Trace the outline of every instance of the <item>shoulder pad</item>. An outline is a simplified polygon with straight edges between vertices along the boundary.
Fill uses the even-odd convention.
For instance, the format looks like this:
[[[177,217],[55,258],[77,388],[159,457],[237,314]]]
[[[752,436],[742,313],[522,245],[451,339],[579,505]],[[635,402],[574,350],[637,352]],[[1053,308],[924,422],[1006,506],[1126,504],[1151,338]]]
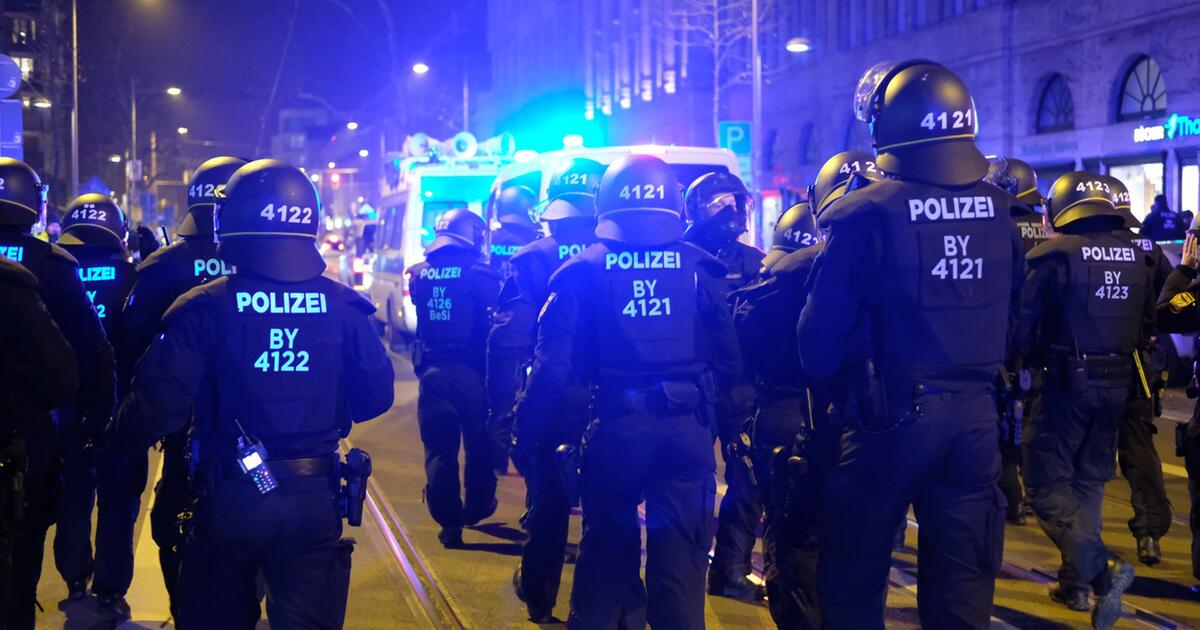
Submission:
[[[192,288],[176,299],[163,315],[162,321],[166,322],[189,310],[212,302],[216,294],[225,290],[228,283],[228,275]]]
[[[50,251],[51,255],[71,264],[73,266],[78,266],[78,260],[66,250],[56,244],[50,244]]]
[[[729,273],[729,269],[727,265],[700,247],[690,242],[684,242],[683,247],[692,249],[697,256],[697,267],[704,270],[709,273],[718,278],[723,278]]]
[[[12,262],[5,258],[0,257],[0,280],[16,285],[26,287],[35,287],[38,283],[36,276],[21,265]]]
[[[1042,241],[1032,248],[1026,255],[1026,260],[1032,264],[1054,256],[1061,256],[1066,257],[1069,253],[1067,250],[1071,240],[1067,235],[1060,235],[1059,237]]]
[[[159,248],[137,266],[139,272],[151,267],[160,266],[164,264],[170,264],[170,259],[183,245],[187,241],[179,240],[169,245]]]
[[[847,194],[835,200],[825,212],[821,215],[818,223],[821,228],[828,228],[834,224],[871,213],[876,212],[875,204],[870,202],[861,194],[851,194],[849,190]],[[857,174],[853,177],[866,178]],[[870,180],[866,180],[868,184],[875,183]]]
[[[1169,301],[1169,307],[1173,313],[1179,313],[1195,305],[1196,299],[1192,292],[1186,290],[1172,297]]]

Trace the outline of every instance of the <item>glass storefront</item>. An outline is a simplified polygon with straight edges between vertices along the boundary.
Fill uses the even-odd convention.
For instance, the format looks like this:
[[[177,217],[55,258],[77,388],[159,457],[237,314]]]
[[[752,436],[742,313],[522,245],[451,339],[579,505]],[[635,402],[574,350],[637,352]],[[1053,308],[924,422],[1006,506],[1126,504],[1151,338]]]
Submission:
[[[1200,166],[1194,164],[1183,166],[1181,170],[1181,177],[1180,186],[1181,194],[1180,211],[1190,211],[1195,215],[1200,204]]]
[[[1149,212],[1155,196],[1163,193],[1163,174],[1164,170],[1162,161],[1156,161],[1147,163],[1122,165],[1109,167],[1109,175],[1121,180],[1129,189],[1132,212],[1139,220],[1143,219]]]

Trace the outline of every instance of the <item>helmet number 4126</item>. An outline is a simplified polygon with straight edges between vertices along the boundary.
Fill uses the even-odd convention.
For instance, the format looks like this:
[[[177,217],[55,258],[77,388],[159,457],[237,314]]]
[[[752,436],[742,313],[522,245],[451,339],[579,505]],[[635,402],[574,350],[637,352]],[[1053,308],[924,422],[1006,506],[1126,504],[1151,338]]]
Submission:
[[[260,215],[270,221],[277,220],[282,223],[303,224],[312,224],[312,219],[313,211],[311,207],[288,206],[287,204],[280,204],[277,208],[275,204],[269,204],[260,211]]]

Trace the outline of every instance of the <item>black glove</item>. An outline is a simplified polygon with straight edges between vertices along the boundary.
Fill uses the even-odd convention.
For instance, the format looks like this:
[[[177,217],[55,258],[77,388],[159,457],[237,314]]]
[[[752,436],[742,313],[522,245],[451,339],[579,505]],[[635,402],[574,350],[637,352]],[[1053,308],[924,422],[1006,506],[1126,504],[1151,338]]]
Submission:
[[[136,228],[136,232],[138,236],[138,249],[141,260],[145,260],[159,248],[160,244],[153,231],[149,228],[143,225]]]

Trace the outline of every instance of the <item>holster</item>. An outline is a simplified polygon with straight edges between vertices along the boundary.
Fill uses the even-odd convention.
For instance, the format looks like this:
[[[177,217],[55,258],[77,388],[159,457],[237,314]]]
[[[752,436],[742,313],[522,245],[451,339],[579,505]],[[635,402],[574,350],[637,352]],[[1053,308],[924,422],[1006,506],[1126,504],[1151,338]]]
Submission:
[[[893,399],[899,385],[903,389],[902,384],[888,382],[877,363],[874,359],[869,359],[850,368],[849,379],[849,402],[856,407],[851,415],[863,433],[878,434],[889,432],[903,424],[914,421],[923,415],[921,399],[925,393],[924,384],[913,382],[908,388],[912,394],[907,400]]]
[[[367,494],[368,481],[372,471],[372,463],[369,454],[359,448],[353,448],[347,454],[344,461],[339,463],[339,475],[345,484],[341,484],[338,500],[340,515],[346,519],[348,524],[356,527],[361,525],[364,505]]]

